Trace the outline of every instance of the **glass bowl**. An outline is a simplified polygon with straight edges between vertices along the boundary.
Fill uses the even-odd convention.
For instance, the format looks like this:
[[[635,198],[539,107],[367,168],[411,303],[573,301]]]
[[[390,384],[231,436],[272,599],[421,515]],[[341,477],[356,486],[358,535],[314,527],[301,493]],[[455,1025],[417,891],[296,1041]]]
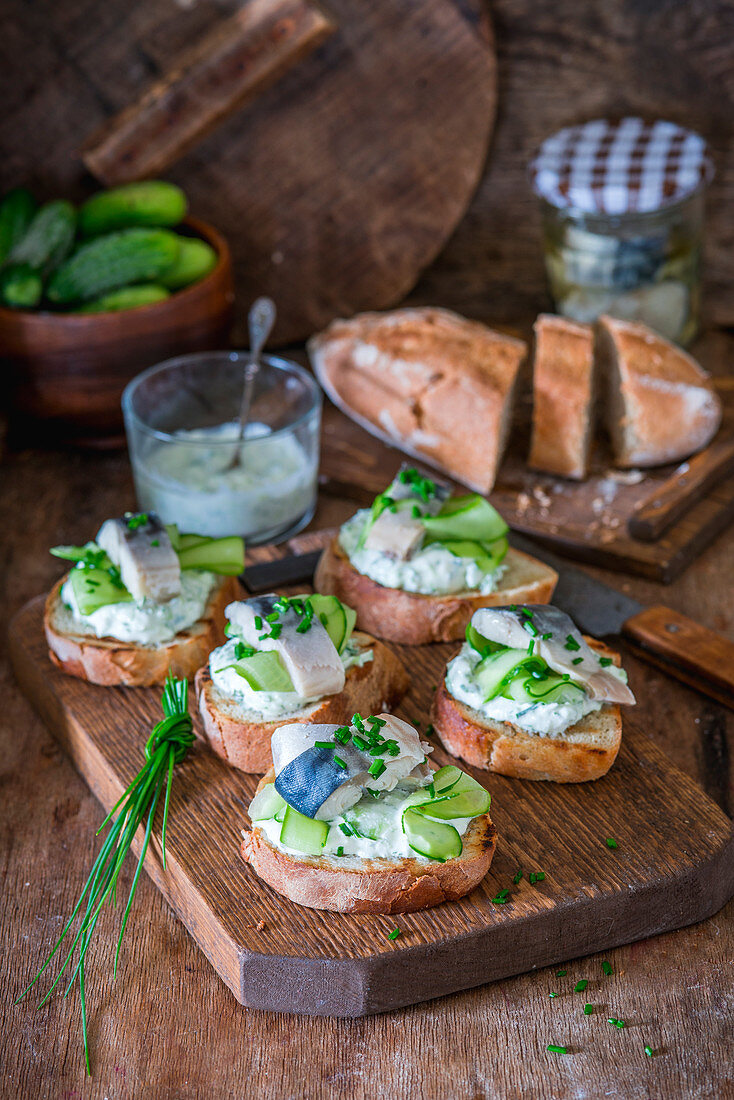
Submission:
[[[176,523],[181,531],[218,536],[243,535],[249,543],[284,540],[310,522],[316,503],[322,394],[312,376],[298,364],[273,355],[263,356],[254,384],[245,441],[238,445],[238,419],[248,352],[224,351],[190,354],[165,361],[136,377],[126,388],[121,401],[139,509],[156,512],[165,523]],[[231,467],[236,453],[240,463]]]

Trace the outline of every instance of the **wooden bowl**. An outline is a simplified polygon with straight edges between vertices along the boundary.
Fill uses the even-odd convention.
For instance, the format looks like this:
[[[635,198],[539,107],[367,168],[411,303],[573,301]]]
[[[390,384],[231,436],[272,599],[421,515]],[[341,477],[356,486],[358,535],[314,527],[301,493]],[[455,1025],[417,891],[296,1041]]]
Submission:
[[[190,216],[183,225],[213,246],[219,257],[217,265],[206,278],[158,303],[127,311],[82,315],[66,315],[47,312],[15,311],[0,307],[0,354],[9,382],[11,407],[23,420],[23,442],[60,441],[79,445],[103,447],[120,445],[124,437],[120,400],[125,385],[140,371],[170,357],[200,350],[210,350],[228,346],[233,313],[234,295],[231,256],[225,239],[212,227]],[[17,428],[17,414],[13,419],[14,433]]]

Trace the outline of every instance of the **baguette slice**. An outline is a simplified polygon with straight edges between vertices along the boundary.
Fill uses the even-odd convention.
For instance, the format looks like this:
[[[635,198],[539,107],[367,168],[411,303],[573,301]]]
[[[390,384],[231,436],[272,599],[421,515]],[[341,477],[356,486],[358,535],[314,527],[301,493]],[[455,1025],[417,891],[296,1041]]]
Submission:
[[[444,679],[436,693],[432,708],[431,721],[442,743],[448,752],[474,766],[515,778],[553,781],[563,783],[595,780],[606,774],[616,758],[621,743],[622,723],[620,706],[606,703],[599,711],[590,714],[555,738],[534,735],[511,723],[494,722],[449,695]],[[587,637],[587,642],[597,651],[612,658],[616,666],[620,664],[619,655],[597,640]]]
[[[233,766],[247,772],[261,774],[272,766],[271,739],[276,727],[295,722],[322,723],[341,723],[349,720],[354,713],[373,714],[382,711],[391,712],[407,692],[410,685],[410,678],[398,658],[386,647],[367,634],[355,632],[352,637],[362,650],[373,649],[373,660],[359,667],[353,667],[347,670],[344,689],[340,693],[326,697],[295,713],[272,721],[266,721],[219,691],[212,682],[208,664],[197,672],[195,679],[198,703],[205,732],[213,751]]]
[[[443,863],[413,858],[395,860],[352,857],[296,857],[273,847],[256,825],[244,837],[241,848],[242,858],[275,890],[295,903],[311,908],[352,913],[387,914],[413,912],[465,896],[484,878],[490,866],[496,845],[496,832],[488,813],[473,819],[463,839],[463,853]],[[257,791],[275,779],[272,768],[260,781]]]
[[[428,307],[400,309],[384,313],[362,313],[349,320],[338,320],[308,342],[308,352],[320,383],[333,402],[370,433],[445,472],[482,494],[492,489],[511,423],[513,395],[519,369],[527,351],[525,343],[444,309]]]
[[[533,369],[533,421],[529,465],[534,469],[578,480],[587,477],[593,420],[594,378],[593,329],[554,315],[540,315],[534,324],[535,346]]]
[[[607,425],[615,455],[615,464],[622,467],[659,465],[683,459],[706,446],[714,436],[721,422],[722,406],[707,374],[692,357],[642,324],[602,316],[598,320],[596,351],[606,395],[604,406]]]
[[[78,626],[61,601],[60,592],[65,576],[52,589],[45,602],[44,626],[51,661],[66,673],[102,686],[150,686],[164,683],[169,671],[176,677],[191,679],[213,649],[224,641],[225,606],[240,597],[240,585],[235,577],[223,577],[213,591],[202,618],[168,643],[158,646],[140,645],[78,632]]]
[[[335,537],[323,552],[316,569],[314,583],[317,591],[334,595],[357,611],[357,626],[384,640],[412,645],[459,640],[463,638],[466,626],[474,612],[481,607],[550,602],[558,577],[553,569],[528,555],[510,548],[505,559],[508,568],[501,580],[499,590],[487,595],[470,592],[437,596],[412,593],[399,589],[385,587],[354,568]]]

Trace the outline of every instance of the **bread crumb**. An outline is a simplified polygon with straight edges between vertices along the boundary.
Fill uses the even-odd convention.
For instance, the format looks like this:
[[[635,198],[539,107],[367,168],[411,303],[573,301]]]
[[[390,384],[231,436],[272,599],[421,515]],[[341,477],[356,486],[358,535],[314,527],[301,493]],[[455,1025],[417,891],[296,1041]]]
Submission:
[[[264,930],[266,927],[264,920],[259,920],[256,926],[256,930],[260,932]]]

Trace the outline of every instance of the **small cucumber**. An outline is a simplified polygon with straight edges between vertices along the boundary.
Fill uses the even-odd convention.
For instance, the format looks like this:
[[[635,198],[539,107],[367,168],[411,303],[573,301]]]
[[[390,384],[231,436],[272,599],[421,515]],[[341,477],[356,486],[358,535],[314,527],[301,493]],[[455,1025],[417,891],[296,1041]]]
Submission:
[[[43,288],[42,280],[39,274],[26,264],[14,264],[4,269],[0,274],[0,301],[5,305],[14,309],[31,309],[37,306],[41,299]]]
[[[237,576],[244,571],[244,540],[236,535],[219,538],[208,538],[204,541],[186,542],[185,540],[193,538],[199,540],[200,536],[184,536],[179,536],[181,542],[177,552],[181,569],[194,569],[211,571],[219,575],[228,575]]]
[[[47,287],[48,298],[57,303],[69,303],[94,299],[116,289],[137,283],[157,280],[163,272],[173,264],[178,254],[179,238],[167,229],[150,229],[132,228],[96,238],[82,245],[52,275]]]
[[[204,241],[197,238],[184,237],[179,235],[180,247],[179,256],[170,269],[161,275],[160,282],[171,290],[177,290],[199,281],[211,272],[217,264],[217,254],[211,246]]]
[[[252,821],[273,819],[282,810],[286,807],[285,801],[276,790],[272,783],[267,783],[255,796],[250,805],[248,812]]]
[[[290,848],[305,854],[318,855],[325,845],[329,831],[328,822],[312,819],[300,813],[288,804],[283,821],[280,837],[281,843]]]
[[[427,818],[416,809],[410,808],[405,810],[402,816],[402,828],[410,848],[422,855],[442,862],[461,855],[463,848],[461,837],[458,832],[452,825]]]
[[[169,298],[171,293],[164,287],[154,284],[140,284],[135,286],[125,287],[95,299],[73,312],[84,314],[125,311],[156,303]]]
[[[88,237],[95,236],[130,227],[164,227],[177,225],[185,216],[187,209],[186,196],[179,187],[164,181],[145,181],[131,183],[97,193],[83,203],[79,212],[79,224],[81,233]]]
[[[25,233],[12,249],[8,258],[11,263],[24,264],[43,275],[48,275],[65,259],[72,247],[76,230],[76,212],[72,204],[64,200],[58,200],[47,203],[40,208],[33,218]]]
[[[132,597],[127,589],[111,577],[108,571],[95,569],[73,569],[70,574],[72,588],[77,605],[82,615],[90,615],[103,606],[131,601]]]
[[[0,263],[4,262],[14,247],[25,233],[37,209],[37,204],[30,192],[23,188],[16,188],[6,194],[0,202]]]

